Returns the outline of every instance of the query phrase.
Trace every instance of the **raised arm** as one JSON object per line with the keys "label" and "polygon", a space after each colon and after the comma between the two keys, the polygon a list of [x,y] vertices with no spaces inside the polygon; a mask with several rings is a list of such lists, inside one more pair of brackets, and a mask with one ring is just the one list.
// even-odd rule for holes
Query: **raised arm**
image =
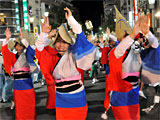
{"label": "raised arm", "polygon": [[106,34],[112,39],[116,42],[117,41],[117,37],[116,37],[110,33],[110,30],[107,26],[106,30]]}
{"label": "raised arm", "polygon": [[157,48],[159,44],[157,38],[149,31],[148,20],[147,16],[144,16],[141,20],[141,24],[142,22],[141,26],[141,30],[145,35],[148,40],[150,45],[154,48]]}
{"label": "raised arm", "polygon": [[11,72],[11,65],[13,67],[16,60],[15,54],[13,54],[13,53],[9,51],[8,47],[8,43],[11,36],[11,32],[10,32],[9,28],[7,28],[5,33],[6,35],[6,39],[3,41],[1,51],[2,51],[4,64],[5,70],[10,76]]}
{"label": "raised arm", "polygon": [[132,33],[121,41],[120,43],[116,48],[114,52],[114,53],[116,57],[117,58],[122,57],[120,56],[124,56],[123,55],[128,48],[133,44],[134,40],[134,39],[139,32],[140,30],[140,23],[141,17],[135,22],[134,27]]}
{"label": "raised arm", "polygon": [[74,33],[79,34],[82,32],[82,28],[80,24],[76,21],[74,17],[73,17],[70,9],[66,7],[66,8],[63,9],[67,12],[65,12],[65,16],[68,22],[68,23],[71,27]]}
{"label": "raised arm", "polygon": [[48,17],[43,17],[44,21],[44,23],[41,23],[42,32],[40,34],[39,38],[36,42],[35,44],[38,51],[42,51],[44,48],[44,47],[48,46],[49,42],[48,35],[51,29],[51,26],[49,25],[49,21]]}

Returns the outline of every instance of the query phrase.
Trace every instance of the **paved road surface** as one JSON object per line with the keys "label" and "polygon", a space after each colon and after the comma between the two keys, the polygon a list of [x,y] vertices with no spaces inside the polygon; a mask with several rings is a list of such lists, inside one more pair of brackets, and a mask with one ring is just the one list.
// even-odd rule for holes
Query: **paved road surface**
{"label": "paved road surface", "polygon": [[[94,84],[90,83],[93,81],[90,79],[85,78],[85,86],[87,95],[88,107],[89,107],[88,111],[87,120],[102,120],[101,117],[101,115],[104,111],[105,110],[103,106],[105,95],[105,75],[101,70],[101,74],[98,77],[99,82],[98,82]],[[47,95],[46,89],[46,85],[41,87],[40,83],[38,83],[34,84],[34,85],[36,93],[36,100],[37,108],[36,106],[37,114],[37,120],[56,120],[55,116],[55,112],[50,110],[46,110],[45,107]],[[15,118],[14,114],[15,110],[10,110],[9,106],[11,105],[8,103],[0,103],[0,120],[14,120]],[[153,101],[153,97],[155,94],[155,89],[151,87],[145,86],[144,88],[144,92],[148,99],[146,100],[140,97],[140,105],[141,109],[149,106],[152,105]],[[141,111],[141,120],[160,120],[160,103],[158,104],[155,105],[155,106],[149,114],[145,114],[147,113]],[[109,113],[109,119],[107,120],[114,120],[113,114],[111,109],[110,108],[108,115]],[[159,89],[159,94],[157,95],[160,95],[160,91]]]}

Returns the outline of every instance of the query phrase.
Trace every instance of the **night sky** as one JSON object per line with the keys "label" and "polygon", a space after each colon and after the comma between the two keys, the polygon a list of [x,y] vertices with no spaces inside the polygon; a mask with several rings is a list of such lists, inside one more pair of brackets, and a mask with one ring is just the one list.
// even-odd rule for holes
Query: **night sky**
{"label": "night sky", "polygon": [[98,28],[101,24],[101,14],[103,14],[103,0],[73,0],[72,2],[73,6],[78,8],[80,13],[80,17],[82,22],[85,23],[86,20],[90,20],[92,21],[93,27],[94,28],[93,31],[96,32],[98,31]]}

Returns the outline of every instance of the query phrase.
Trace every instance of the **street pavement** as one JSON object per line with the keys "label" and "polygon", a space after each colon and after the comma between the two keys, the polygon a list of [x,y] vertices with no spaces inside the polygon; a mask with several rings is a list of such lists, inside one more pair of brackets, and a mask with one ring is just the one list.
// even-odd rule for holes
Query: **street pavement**
{"label": "street pavement", "polygon": [[[87,96],[88,108],[87,120],[102,120],[101,117],[101,115],[104,111],[105,110],[103,104],[104,104],[105,92],[105,76],[104,71],[101,71],[101,73],[98,77],[98,82],[94,84],[92,84],[92,80],[88,78],[85,75],[85,87]],[[37,116],[37,120],[56,120],[55,111],[51,110],[48,110],[45,108],[47,95],[46,86],[41,86],[41,84],[39,83],[34,84],[34,85],[36,93],[36,106]],[[140,108],[142,109],[148,107],[153,104],[153,97],[156,93],[155,89],[153,87],[145,86],[144,87],[144,93],[147,97],[147,99],[144,99],[140,97]],[[15,118],[15,112],[14,110],[10,110],[10,103],[0,103],[0,120],[14,120]],[[154,108],[147,114],[141,110],[141,120],[160,120],[160,103],[157,103]],[[108,112],[108,120],[114,120],[114,118],[111,108]],[[159,93],[156,95],[160,95],[160,91],[160,89],[158,91]]]}

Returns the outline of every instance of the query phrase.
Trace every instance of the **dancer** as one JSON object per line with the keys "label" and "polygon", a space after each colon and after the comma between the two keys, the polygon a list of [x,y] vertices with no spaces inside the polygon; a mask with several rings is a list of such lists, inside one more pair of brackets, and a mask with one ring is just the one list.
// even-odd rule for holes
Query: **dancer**
{"label": "dancer", "polygon": [[[20,33],[19,38],[18,37],[15,44],[15,48],[17,52],[17,54],[13,54],[13,53],[9,51],[8,46],[7,47],[10,37],[11,37],[11,33],[9,29],[7,27],[6,32],[6,38],[3,42],[2,48],[1,49],[3,56],[5,70],[10,76],[11,74],[11,67],[13,68],[14,86],[14,96],[16,120],[35,120],[36,118],[35,96],[35,92],[33,86],[32,80],[30,74],[30,64],[32,64],[34,63],[33,58],[35,54],[33,50],[29,45],[27,41],[24,37],[22,32],[20,29]],[[26,48],[26,52],[25,50]]]}
{"label": "dancer", "polygon": [[[52,86],[52,90],[57,92],[53,95],[55,96],[56,94],[55,108],[56,106],[56,119],[59,120],[85,120],[87,116],[87,112],[88,108],[86,100],[86,96],[83,83],[82,83],[80,74],[77,70],[77,67],[81,69],[86,70],[90,68],[94,59],[95,53],[95,46],[92,45],[86,38],[83,32],[81,27],[74,18],[71,13],[70,9],[66,8],[63,9],[66,10],[65,16],[68,22],[68,23],[72,28],[73,32],[77,34],[77,38],[75,43],[74,45],[72,39],[68,33],[67,27],[66,24],[62,24],[61,26],[57,28],[57,31],[55,31],[54,43],[55,49],[48,46],[48,34],[51,30],[51,26],[49,26],[49,22],[48,17],[43,19],[45,19],[44,25],[43,23],[42,26],[42,33],[41,33],[39,38],[36,42],[37,49],[36,52],[36,57],[37,57],[40,64],[41,71],[45,78],[47,83],[49,83],[48,86]],[[52,99],[53,103],[55,99]]]}
{"label": "dancer", "polygon": [[[139,88],[138,79],[141,65],[137,59],[140,54],[135,53],[133,48],[132,45],[134,43],[134,39],[139,32],[140,31],[142,31],[145,35],[149,37],[149,42],[152,47],[157,48],[158,41],[157,40],[152,34],[153,33],[149,32],[149,27],[147,23],[147,16],[141,16],[135,24],[133,29],[131,33],[128,31],[130,35],[124,38],[119,45],[110,52],[109,56],[109,60],[110,74],[108,78],[107,89],[108,92],[105,100],[105,104],[106,112],[109,108],[109,103],[111,103],[115,119],[140,119],[139,98]],[[110,92],[112,91],[111,96],[111,100],[110,97]],[[118,12],[117,8],[115,12]],[[127,31],[124,31],[124,35],[125,33]],[[125,21],[124,17],[123,20]],[[127,22],[123,23],[126,24]]]}

